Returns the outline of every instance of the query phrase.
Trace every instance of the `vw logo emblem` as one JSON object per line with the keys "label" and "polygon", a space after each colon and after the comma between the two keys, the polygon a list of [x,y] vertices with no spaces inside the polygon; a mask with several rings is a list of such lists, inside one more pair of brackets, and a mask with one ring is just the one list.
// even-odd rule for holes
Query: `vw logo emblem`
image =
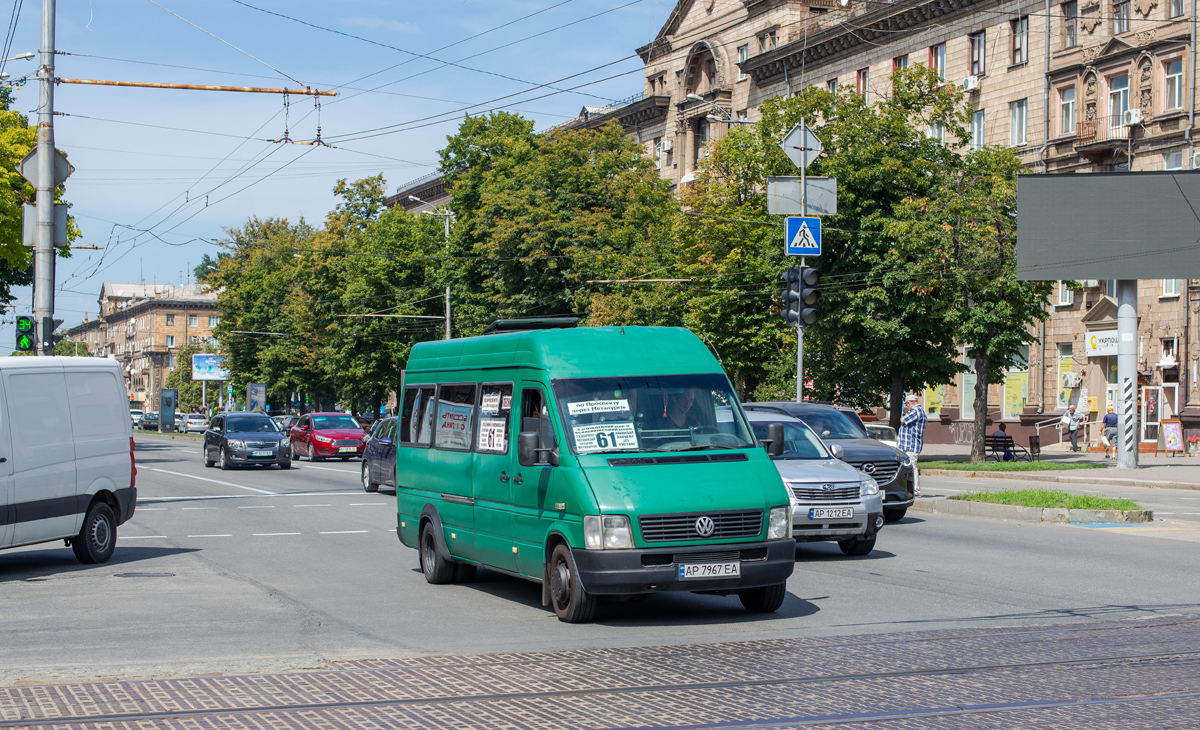
{"label": "vw logo emblem", "polygon": [[711,517],[705,516],[700,516],[695,523],[695,530],[700,536],[705,537],[712,535],[715,529],[715,525]]}
{"label": "vw logo emblem", "polygon": [[826,483],[821,485],[821,490],[825,492],[830,492],[834,490],[834,485],[830,483]]}
{"label": "vw logo emblem", "polygon": [[865,473],[870,474],[874,474],[877,466],[873,463],[867,463],[863,465],[862,469]]}

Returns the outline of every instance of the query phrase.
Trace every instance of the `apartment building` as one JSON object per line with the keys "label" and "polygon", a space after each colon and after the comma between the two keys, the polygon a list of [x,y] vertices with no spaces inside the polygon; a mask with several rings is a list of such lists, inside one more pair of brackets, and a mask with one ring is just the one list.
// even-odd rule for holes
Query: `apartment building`
{"label": "apartment building", "polygon": [[204,284],[174,285],[148,285],[104,282],[98,299],[99,315],[66,331],[70,338],[87,344],[94,356],[116,359],[121,362],[130,396],[130,407],[158,411],[159,390],[164,387],[167,375],[179,365],[190,367],[190,363],[178,363],[176,355],[185,344],[214,343],[212,332],[219,322],[216,293],[205,291]]}

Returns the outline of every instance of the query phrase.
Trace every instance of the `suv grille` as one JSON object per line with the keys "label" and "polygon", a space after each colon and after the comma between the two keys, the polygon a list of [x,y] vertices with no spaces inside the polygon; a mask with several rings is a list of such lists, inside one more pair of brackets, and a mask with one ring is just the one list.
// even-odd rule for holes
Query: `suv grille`
{"label": "suv grille", "polygon": [[839,484],[834,484],[834,489],[827,491],[821,489],[820,485],[802,484],[790,484],[791,491],[798,500],[805,501],[852,500],[857,500],[860,495],[860,486],[856,483],[851,485]]}
{"label": "suv grille", "polygon": [[[847,463],[867,473],[871,476],[881,485],[891,482],[896,476],[900,468],[900,462],[895,460],[847,460]],[[864,468],[868,464],[874,464],[874,473]]]}
{"label": "suv grille", "polygon": [[[713,512],[708,513],[702,512],[655,515],[643,515],[638,518],[643,539],[648,542],[677,541],[703,539],[722,539],[759,536],[763,529],[764,510],[756,510]],[[701,536],[696,529],[697,519],[708,516],[714,522],[714,529],[711,535]]]}

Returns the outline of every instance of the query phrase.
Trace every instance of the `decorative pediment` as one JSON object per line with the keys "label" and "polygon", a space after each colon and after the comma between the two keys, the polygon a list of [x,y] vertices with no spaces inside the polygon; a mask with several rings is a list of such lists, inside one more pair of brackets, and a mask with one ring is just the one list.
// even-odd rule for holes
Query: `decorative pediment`
{"label": "decorative pediment", "polygon": [[1099,49],[1098,58],[1102,58],[1128,50],[1133,47],[1118,38],[1112,38]]}
{"label": "decorative pediment", "polygon": [[1087,325],[1089,329],[1096,330],[1115,329],[1117,325],[1117,316],[1118,306],[1116,301],[1111,296],[1103,295],[1096,302],[1080,319],[1081,323]]}

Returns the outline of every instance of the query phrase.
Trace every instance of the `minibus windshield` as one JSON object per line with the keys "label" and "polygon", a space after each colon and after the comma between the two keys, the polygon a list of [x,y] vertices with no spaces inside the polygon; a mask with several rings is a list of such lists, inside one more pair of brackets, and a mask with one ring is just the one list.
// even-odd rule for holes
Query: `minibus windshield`
{"label": "minibus windshield", "polygon": [[[780,422],[784,429],[784,449],[781,455],[771,457],[777,460],[785,460],[804,459],[819,460],[831,458],[820,439],[804,424],[786,422]],[[753,425],[754,432],[760,440],[768,439],[768,422],[756,421]]]}
{"label": "minibus windshield", "polygon": [[707,449],[737,449],[755,446],[754,437],[739,408],[726,377],[721,374],[556,379],[552,385],[572,452],[578,454],[605,452],[665,452]]}

